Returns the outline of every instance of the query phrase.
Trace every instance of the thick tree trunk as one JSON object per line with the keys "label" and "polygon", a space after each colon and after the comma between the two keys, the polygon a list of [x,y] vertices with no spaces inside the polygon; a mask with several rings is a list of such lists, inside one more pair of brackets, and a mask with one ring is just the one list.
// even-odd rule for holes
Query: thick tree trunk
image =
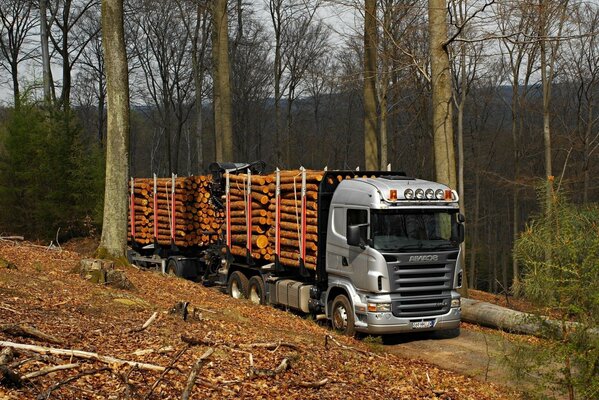
{"label": "thick tree trunk", "polygon": [[123,0],[103,0],[102,5],[102,35],[106,66],[107,86],[107,109],[108,113],[107,126],[106,159],[106,176],[103,225],[99,253],[105,252],[113,256],[125,256],[127,237],[128,180],[129,114],[129,102],[128,69],[125,46],[123,19]]}
{"label": "thick tree trunk", "polygon": [[376,170],[379,165],[378,159],[377,120],[376,87],[377,65],[376,67],[377,53],[376,3],[376,0],[365,0],[364,42],[364,128],[365,169],[370,170]]}
{"label": "thick tree trunk", "polygon": [[436,180],[456,189],[456,174],[453,134],[452,89],[448,51],[445,43],[448,39],[447,32],[447,13],[445,0],[429,0],[429,15],[430,46],[431,58],[432,101],[433,115],[433,127],[435,158]]}
{"label": "thick tree trunk", "polygon": [[215,98],[214,102],[215,122],[215,135],[220,146],[217,146],[217,161],[233,161],[233,149],[232,126],[231,101],[230,68],[228,50],[228,27],[227,4],[227,0],[215,0],[213,6],[213,17],[214,29],[213,48],[214,74],[214,86]]}

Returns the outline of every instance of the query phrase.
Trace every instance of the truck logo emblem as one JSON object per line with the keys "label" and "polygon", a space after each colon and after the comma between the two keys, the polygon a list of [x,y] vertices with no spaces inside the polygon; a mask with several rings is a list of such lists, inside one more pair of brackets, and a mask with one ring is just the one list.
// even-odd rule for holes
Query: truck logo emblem
{"label": "truck logo emblem", "polygon": [[410,262],[432,261],[438,261],[438,255],[417,255],[415,256],[410,256],[409,261]]}

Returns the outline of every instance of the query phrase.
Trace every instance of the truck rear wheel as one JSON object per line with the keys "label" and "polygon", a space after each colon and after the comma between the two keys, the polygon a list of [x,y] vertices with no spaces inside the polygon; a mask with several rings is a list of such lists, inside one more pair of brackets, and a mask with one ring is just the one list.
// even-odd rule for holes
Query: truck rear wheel
{"label": "truck rear wheel", "polygon": [[266,303],[265,294],[265,286],[263,278],[259,275],[255,275],[249,279],[248,290],[248,296],[249,300],[256,304],[262,304],[262,305]]}
{"label": "truck rear wheel", "polygon": [[341,294],[335,297],[332,304],[332,312],[331,317],[333,329],[347,336],[354,336],[356,332],[355,329],[355,325],[354,314],[349,300],[346,296]]}
{"label": "truck rear wheel", "polygon": [[234,298],[239,299],[248,297],[248,279],[242,272],[238,271],[234,271],[229,277],[227,286],[229,295]]}
{"label": "truck rear wheel", "polygon": [[172,258],[170,259],[169,259],[167,263],[166,272],[168,275],[175,276],[179,276],[179,272],[178,263],[176,259]]}

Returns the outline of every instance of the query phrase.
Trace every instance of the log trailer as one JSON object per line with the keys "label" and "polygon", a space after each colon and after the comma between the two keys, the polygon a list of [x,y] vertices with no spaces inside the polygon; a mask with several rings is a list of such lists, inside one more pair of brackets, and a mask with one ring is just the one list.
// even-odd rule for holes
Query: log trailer
{"label": "log trailer", "polygon": [[[144,245],[137,240],[136,219],[131,214],[130,233],[130,261],[143,265],[159,264],[164,272],[223,286],[233,298],[246,298],[255,303],[281,306],[328,319],[334,329],[349,335],[359,332],[370,334],[392,334],[404,332],[446,330],[458,333],[461,315],[460,296],[456,290],[462,286],[462,268],[460,264],[460,244],[464,238],[463,216],[459,212],[457,193],[443,184],[409,177],[400,172],[380,171],[278,171],[263,178],[261,165],[252,164],[215,163],[210,166],[211,175],[209,211],[224,216],[222,227],[206,233],[211,240],[188,246],[177,245],[174,226],[175,200],[174,189],[169,217],[173,225],[170,243],[158,241],[155,227],[152,243]],[[257,227],[259,194],[269,191],[267,231]],[[241,224],[244,235],[239,235],[234,224]],[[135,205],[132,179],[131,211]],[[154,217],[158,217],[156,200],[154,200]],[[272,248],[272,257],[263,249]],[[243,196],[241,201],[233,200],[234,196]],[[232,210],[241,203],[244,209]],[[159,191],[154,178],[154,192]],[[288,222],[294,215],[297,221]]]}

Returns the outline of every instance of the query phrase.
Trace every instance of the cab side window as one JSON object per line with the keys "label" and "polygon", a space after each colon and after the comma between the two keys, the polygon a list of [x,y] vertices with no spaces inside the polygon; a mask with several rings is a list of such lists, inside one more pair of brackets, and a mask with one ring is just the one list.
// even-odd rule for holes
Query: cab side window
{"label": "cab side window", "polygon": [[365,224],[368,222],[367,217],[367,210],[359,209],[348,209],[347,212],[347,225],[354,225]]}

